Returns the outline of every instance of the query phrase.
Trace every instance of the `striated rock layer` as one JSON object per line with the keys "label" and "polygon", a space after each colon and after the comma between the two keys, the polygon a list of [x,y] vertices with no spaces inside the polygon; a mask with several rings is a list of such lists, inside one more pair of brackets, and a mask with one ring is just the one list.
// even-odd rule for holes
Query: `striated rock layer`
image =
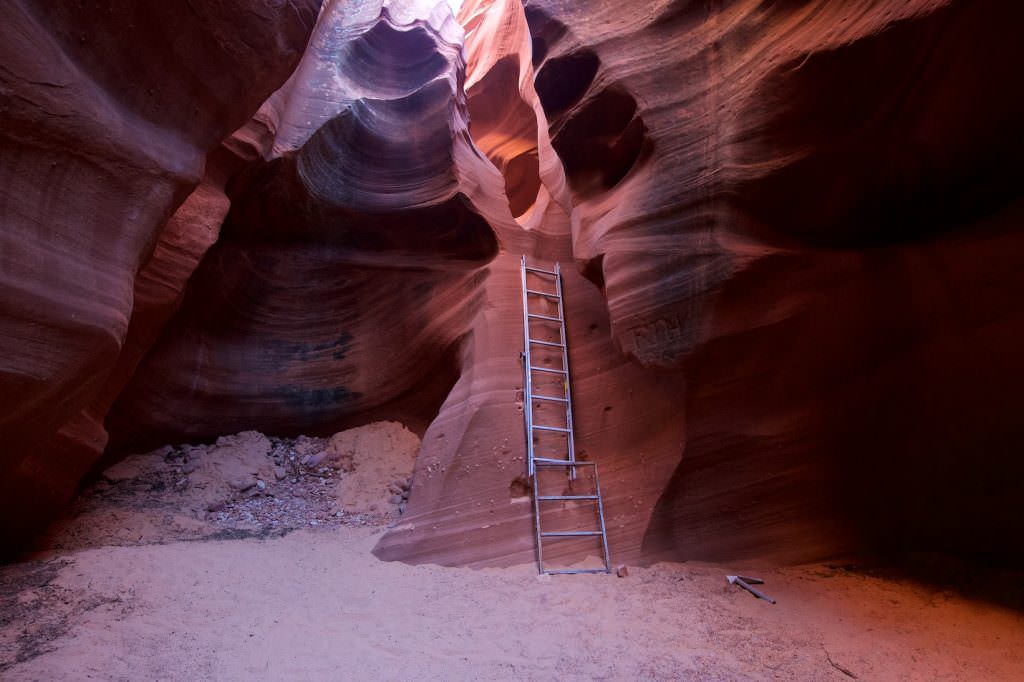
{"label": "striated rock layer", "polygon": [[[681,462],[662,496],[644,540],[644,555],[720,560],[766,556],[798,560],[871,544],[908,549],[923,547],[1020,558],[1020,519],[1004,512],[1018,492],[1022,464],[1009,454],[1022,435],[1014,389],[1024,367],[1013,349],[1024,325],[1024,307],[1010,299],[1020,288],[1020,190],[1010,180],[1021,137],[1014,132],[1024,99],[1004,89],[1024,59],[1008,30],[1022,19],[1020,9],[1000,2],[832,3],[663,3],[657,10],[626,12],[601,3],[528,3],[538,36],[551,36],[553,25],[568,28],[548,43],[538,82],[549,67],[576,74],[582,55],[594,54],[600,63],[592,80],[551,121],[576,198],[574,253],[605,293],[617,346],[647,366],[680,367],[686,375],[686,443]],[[579,126],[592,130],[591,111],[612,101],[636,100],[636,109],[618,137],[598,136],[608,155],[572,144],[561,150],[557,138]],[[646,138],[625,176],[615,162],[639,119]],[[571,166],[605,160],[575,182]]]}
{"label": "striated rock layer", "polygon": [[446,4],[396,3],[328,3],[322,12],[308,50],[289,84],[265,106],[260,117],[269,138],[254,142],[264,156],[233,177],[227,191],[233,203],[218,240],[194,276],[182,308],[126,388],[109,421],[120,442],[163,440],[179,434],[202,440],[226,431],[257,427],[277,433],[321,431],[409,395],[413,408],[429,419],[439,399],[426,387],[455,375],[457,342],[466,334],[479,298],[480,269],[498,252],[494,233],[473,201],[483,174],[497,175],[468,140],[460,30]]}
{"label": "striated rock layer", "polygon": [[[863,548],[935,549],[1018,561],[1023,555],[1020,515],[1011,513],[1024,466],[1013,453],[1024,435],[1015,387],[1024,376],[1017,348],[1023,329],[1020,192],[1011,160],[1021,152],[1016,126],[1024,99],[1005,89],[1023,60],[1010,27],[1020,24],[1020,9],[998,2],[723,3],[664,2],[645,5],[531,0],[526,4],[537,93],[573,199],[569,219],[550,206],[539,226],[558,244],[522,250],[547,260],[574,258],[600,294],[570,274],[566,280],[578,447],[601,464],[616,558],[801,561]],[[512,355],[519,348],[518,289],[514,258],[496,260],[487,287],[490,315],[476,326],[472,362],[424,441],[408,522],[385,537],[377,551],[384,558],[483,564],[529,559],[529,510],[517,485],[503,485],[520,467],[521,423],[509,417],[520,380]],[[571,252],[556,238],[559,222],[571,222]],[[649,370],[620,365],[622,353]],[[469,99],[488,97],[485,86]]]}
{"label": "striated rock layer", "polygon": [[[1023,363],[1016,347],[1024,329],[1021,190],[1015,182],[1024,100],[1012,86],[1024,59],[1016,45],[1022,10],[998,0],[703,2],[608,3],[603,0],[466,0],[456,20],[445,1],[325,2],[300,61],[316,7],[266,1],[250,12],[221,2],[201,16],[171,3],[151,12],[114,7],[106,16],[68,8],[45,15],[27,2],[13,2],[2,81],[0,332],[11,351],[4,366],[3,459],[7,530],[28,498],[42,516],[63,500],[111,436],[111,451],[256,429],[271,433],[326,432],[377,418],[401,419],[424,431],[405,517],[374,550],[381,558],[447,564],[508,564],[533,558],[532,509],[524,492],[519,256],[564,266],[578,455],[600,462],[612,553],[616,560],[802,561],[866,548],[935,549],[1009,560],[1023,558],[1019,495]],[[580,540],[552,550],[548,558],[565,561],[594,550]]]}
{"label": "striated rock layer", "polygon": [[[206,154],[249,117],[294,68],[316,16],[316,1],[217,2],[197,9],[187,2],[171,1],[152,6],[115,2],[98,11],[92,6],[4,0],[0,47],[0,311],[0,344],[5,350],[0,367],[0,534],[19,537],[65,501],[104,445],[103,413],[87,408],[96,400],[123,347],[132,311],[136,277],[160,239],[172,249],[172,240],[161,237],[161,229],[203,175]],[[166,273],[180,287],[187,272]]]}
{"label": "striated rock layer", "polygon": [[[664,483],[678,463],[683,441],[683,421],[673,416],[685,393],[678,373],[646,370],[617,352],[610,337],[606,305],[599,289],[581,277],[572,267],[570,204],[563,165],[543,162],[552,149],[546,117],[533,88],[495,89],[490,75],[512,65],[531,76],[530,35],[522,6],[516,2],[465,2],[459,16],[468,27],[504,26],[500,45],[478,27],[466,37],[470,111],[505,112],[503,118],[487,117],[483,126],[470,128],[497,167],[504,168],[505,188],[510,187],[505,150],[536,149],[541,187],[532,205],[516,224],[489,215],[504,248],[490,266],[483,287],[483,303],[465,345],[460,378],[425,434],[403,523],[387,534],[374,550],[379,557],[406,561],[481,565],[529,562],[534,558],[533,511],[525,478],[521,351],[523,338],[519,255],[526,253],[532,263],[564,262],[569,343],[576,401],[575,423],[579,456],[600,462],[610,542],[617,557],[639,556],[641,539]],[[571,560],[596,551],[590,541],[565,542],[545,549],[549,561]],[[561,523],[594,524],[583,509],[558,512]],[[535,131],[536,139],[527,140],[526,130]],[[636,401],[650,409],[635,411]]]}

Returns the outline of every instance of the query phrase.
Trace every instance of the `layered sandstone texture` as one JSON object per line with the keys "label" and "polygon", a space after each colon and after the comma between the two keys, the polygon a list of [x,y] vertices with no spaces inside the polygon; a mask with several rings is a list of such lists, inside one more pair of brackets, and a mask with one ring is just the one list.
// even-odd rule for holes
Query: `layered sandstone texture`
{"label": "layered sandstone texture", "polygon": [[[525,225],[537,243],[522,250],[543,262],[572,258],[593,287],[572,273],[565,280],[579,455],[600,462],[613,554],[622,558],[798,561],[865,548],[930,549],[1020,558],[1020,517],[1010,513],[1024,470],[1012,453],[1023,435],[1013,388],[1024,372],[1016,346],[1024,327],[1019,226],[1024,210],[1012,163],[1021,146],[1015,127],[1024,99],[1003,89],[1023,60],[1009,29],[1021,13],[1006,3],[659,3],[644,6],[539,0],[525,3],[530,45],[511,48],[531,56],[535,92],[548,125],[537,134],[558,153],[571,201],[568,213],[538,201]],[[511,418],[522,380],[512,357],[519,346],[518,275],[514,253],[494,261],[487,285],[488,304],[472,339],[471,362],[424,439],[407,521],[384,538],[377,553],[387,558],[481,564],[530,558],[530,505],[521,485],[507,480],[521,471],[521,422]],[[522,139],[525,128],[505,92],[495,105],[485,106],[501,62],[481,78],[469,59],[469,103],[504,113],[507,138]],[[481,12],[501,12],[508,36],[517,35],[519,12],[497,3],[467,3],[459,17],[467,26],[482,25]],[[467,55],[488,36],[469,32]],[[565,556],[594,550],[579,542]],[[558,181],[544,182],[558,197]],[[487,138],[497,137],[488,116]]]}
{"label": "layered sandstone texture", "polygon": [[179,437],[210,439],[226,431],[257,428],[276,433],[317,431],[411,395],[410,403],[430,405],[437,380],[454,381],[458,341],[466,335],[479,294],[480,270],[498,251],[496,235],[476,204],[487,202],[479,184],[497,185],[492,201],[509,216],[495,171],[469,142],[461,45],[462,33],[447,4],[330,2],[324,6],[307,50],[290,81],[267,102],[236,142],[249,148],[255,160],[233,175],[226,190],[232,204],[218,238],[193,276],[180,310],[145,358],[107,420],[117,439],[128,442]]}
{"label": "layered sandstone texture", "polygon": [[[466,0],[457,14],[434,0],[218,3],[197,11],[189,2],[57,9],[5,1],[0,88],[0,337],[7,352],[0,368],[0,513],[3,534],[12,537],[54,514],[106,447],[111,460],[127,450],[256,430],[275,435],[322,434],[382,418],[403,420],[423,434],[404,518],[375,549],[380,558],[448,564],[509,564],[533,558],[532,513],[523,459],[520,255],[541,266],[563,263],[578,456],[599,462],[614,559],[682,559],[799,561],[866,548],[937,549],[1006,559],[1024,555],[1021,515],[1012,513],[1020,488],[1024,362],[1016,348],[1024,330],[1023,200],[1016,180],[1024,99],[1013,85],[1024,62],[1014,31],[1024,17],[1015,4],[993,0],[609,3],[603,0]],[[568,561],[595,549],[580,541],[552,548],[551,558]],[[555,513],[586,523],[586,510],[566,506]]]}
{"label": "layered sandstone texture", "polygon": [[723,559],[769,556],[793,559],[865,545],[1021,557],[1021,517],[1008,513],[1021,489],[1022,462],[1013,454],[1024,433],[1016,387],[1024,372],[1018,346],[1024,327],[1021,219],[1024,209],[1014,161],[1024,145],[1015,123],[1024,111],[1024,97],[1005,88],[1024,60],[1010,29],[1023,19],[1020,7],[1007,2],[659,3],[640,6],[539,1],[526,4],[539,68],[536,83],[574,196],[573,254],[589,278],[603,289],[615,346],[645,367],[682,370],[687,396],[676,408],[686,434],[679,464],[662,493],[642,539],[644,555]]}
{"label": "layered sandstone texture", "polygon": [[0,250],[0,440],[0,515],[4,535],[20,535],[33,519],[48,516],[65,501],[106,442],[102,410],[92,410],[121,355],[133,316],[167,304],[172,291],[183,287],[210,223],[217,225],[218,200],[208,192],[191,202],[200,211],[172,216],[203,176],[206,157],[225,137],[244,123],[296,67],[315,19],[318,3],[313,0],[220,1],[199,6],[180,0],[149,4],[107,1],[101,5],[4,0],[0,30]]}

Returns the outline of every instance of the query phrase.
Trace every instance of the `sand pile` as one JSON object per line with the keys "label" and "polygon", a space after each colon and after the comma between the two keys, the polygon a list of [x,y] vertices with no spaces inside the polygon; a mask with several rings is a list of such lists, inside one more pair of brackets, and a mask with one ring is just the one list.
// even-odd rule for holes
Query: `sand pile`
{"label": "sand pile", "polygon": [[347,509],[362,512],[372,512],[386,509],[386,504],[399,505],[404,504],[420,441],[417,436],[395,422],[379,422],[362,427],[341,432],[332,436],[324,453],[328,461],[337,462],[345,473],[338,486],[339,502]]}
{"label": "sand pile", "polygon": [[100,479],[81,493],[64,519],[54,525],[36,549],[71,549],[109,545],[149,544],[188,539],[281,535],[296,528],[386,524],[404,511],[420,439],[398,422],[378,422],[323,438],[300,436],[294,439],[270,437],[252,430],[220,438],[213,444],[166,446],[147,453],[130,456],[107,469]]}

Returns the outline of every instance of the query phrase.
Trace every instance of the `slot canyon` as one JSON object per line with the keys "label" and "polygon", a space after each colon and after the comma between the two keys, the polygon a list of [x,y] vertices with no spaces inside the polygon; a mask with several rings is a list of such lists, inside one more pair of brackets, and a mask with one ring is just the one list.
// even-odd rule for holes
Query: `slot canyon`
{"label": "slot canyon", "polygon": [[[1021,679],[1024,675],[1024,203],[1020,167],[1024,6],[1007,0],[195,0],[0,0],[0,555],[0,679]],[[526,264],[560,270],[558,306],[544,309],[564,321],[569,458],[600,466],[600,520],[609,575],[538,575],[540,474],[528,475],[530,415],[546,415],[531,393]],[[601,553],[589,535],[543,544],[544,561],[570,568]],[[742,569],[762,576],[772,605],[724,580]],[[573,529],[594,523],[589,505],[562,502]],[[572,499],[580,487],[558,472],[557,493]]]}

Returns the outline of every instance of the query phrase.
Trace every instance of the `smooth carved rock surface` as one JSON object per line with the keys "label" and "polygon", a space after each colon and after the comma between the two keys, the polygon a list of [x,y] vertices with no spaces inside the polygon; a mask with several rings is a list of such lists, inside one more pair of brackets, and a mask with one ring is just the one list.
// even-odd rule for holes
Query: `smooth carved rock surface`
{"label": "smooth carved rock surface", "polygon": [[[531,561],[534,557],[533,514],[525,473],[522,398],[523,375],[519,357],[523,339],[519,255],[526,253],[531,262],[547,266],[558,260],[565,265],[566,311],[576,407],[574,418],[579,456],[599,462],[611,545],[617,557],[640,557],[642,539],[665,482],[678,464],[684,437],[684,422],[677,413],[686,396],[679,372],[645,369],[617,352],[611,339],[606,303],[600,291],[572,268],[571,214],[558,198],[566,198],[567,184],[560,164],[552,169],[542,161],[552,144],[544,126],[523,126],[523,120],[546,120],[533,87],[516,87],[511,94],[493,88],[488,73],[516,64],[530,74],[531,39],[521,5],[501,2],[466,2],[459,16],[469,29],[467,44],[470,111],[505,112],[518,100],[531,112],[486,119],[486,126],[471,126],[474,136],[481,135],[494,163],[502,165],[501,149],[539,149],[541,189],[534,204],[518,224],[492,219],[504,250],[489,266],[482,303],[465,346],[461,376],[423,438],[404,520],[381,540],[374,552],[383,559],[461,565],[504,565]],[[546,558],[552,562],[571,561],[597,552],[592,542],[583,539],[546,547]],[[596,522],[587,507],[557,511],[558,522],[587,528]],[[478,27],[486,24],[511,27],[493,56],[480,48],[492,38]],[[537,140],[526,140],[526,130],[536,131]],[[506,172],[503,185],[510,186]]]}
{"label": "smooth carved rock surface", "polygon": [[[498,251],[494,232],[476,204],[479,183],[497,175],[468,138],[460,30],[445,3],[327,3],[295,76],[263,111],[264,130],[276,129],[274,141],[257,140],[251,146],[267,155],[234,176],[227,190],[233,204],[218,240],[194,276],[183,306],[137,372],[109,419],[118,443],[158,442],[181,433],[191,438],[210,438],[225,432],[255,427],[275,433],[335,430],[339,424],[407,396],[426,420],[433,415],[441,398],[423,388],[456,372],[458,345],[479,305],[481,269]],[[269,107],[284,113],[274,122]]]}
{"label": "smooth carved rock surface", "polygon": [[166,2],[151,6],[114,1],[103,12],[86,5],[8,0],[3,3],[0,48],[0,315],[0,345],[5,349],[0,366],[0,437],[5,445],[0,460],[0,520],[3,536],[19,536],[64,502],[106,441],[101,414],[83,412],[97,397],[121,352],[132,311],[136,273],[144,266],[168,219],[202,176],[206,154],[249,117],[295,67],[316,14],[316,2],[216,2],[197,9],[185,2]]}
{"label": "smooth carved rock surface", "polygon": [[539,229],[543,220],[543,207],[554,200],[568,212],[570,208],[563,167],[553,149],[548,135],[538,133],[547,126],[547,119],[534,87],[534,71],[529,46],[530,36],[529,27],[520,0],[470,0],[462,5],[458,18],[470,36],[465,45],[467,68],[466,85],[473,140],[505,177],[505,190],[511,211],[526,228]]}
{"label": "smooth carved rock surface", "polygon": [[1008,29],[1022,20],[1020,8],[999,2],[817,3],[665,3],[642,9],[600,2],[565,3],[529,0],[526,11],[536,38],[537,84],[576,201],[573,219],[574,256],[605,293],[616,346],[648,367],[682,368],[686,379],[685,444],[680,465],[666,487],[644,540],[644,555],[716,560],[768,556],[797,561],[870,543],[897,548],[927,547],[1005,557],[1022,555],[1020,518],[1005,513],[1022,472],[1020,461],[1009,454],[1023,434],[1013,385],[1023,377],[1014,344],[1024,328],[1024,306],[1010,298],[1023,284],[1020,266],[1020,189],[1012,180],[1022,138],[1015,132],[1024,98],[1004,90],[1023,60]]}
{"label": "smooth carved rock surface", "polygon": [[[538,225],[548,238],[520,247],[533,258],[564,261],[571,255],[603,296],[570,274],[566,281],[579,448],[601,463],[613,553],[617,558],[804,561],[863,548],[937,549],[1006,559],[1023,555],[1020,517],[1010,513],[1024,472],[1013,452],[1023,436],[1015,387],[1024,375],[1016,341],[1024,330],[1019,230],[1022,206],[1011,159],[1021,151],[1016,126],[1024,99],[1004,89],[1023,60],[1011,33],[1021,11],[1005,3],[915,2],[897,8],[875,3],[659,3],[655,6],[530,0],[524,9],[531,31],[535,87],[573,197],[571,218],[549,205]],[[486,291],[490,315],[475,327],[470,365],[424,439],[406,523],[386,536],[376,550],[383,558],[481,564],[530,560],[530,513],[522,484],[502,485],[521,469],[521,421],[509,417],[521,379],[511,356],[520,348],[515,259],[502,256],[493,264]],[[511,139],[522,136],[511,106],[505,121]],[[620,367],[620,352],[651,369]],[[559,225],[571,230],[572,250],[559,240]],[[596,409],[609,395],[624,400],[607,411]],[[611,339],[589,341],[586,330],[606,330]],[[510,251],[518,241],[499,233]]]}
{"label": "smooth carved rock surface", "polygon": [[[1004,560],[1023,556],[1019,495],[1024,321],[1020,226],[1024,212],[1016,171],[1024,100],[1012,86],[1024,60],[1016,45],[1022,10],[997,0],[943,0],[770,3],[467,0],[455,20],[444,2],[326,2],[302,59],[295,63],[313,16],[267,2],[252,18],[255,28],[189,33],[238,11],[219,2],[201,19],[131,13],[104,20],[142,26],[138,59],[109,71],[123,38],[66,8],[49,24],[26,3],[14,3],[3,79],[1,173],[0,332],[14,351],[0,375],[6,386],[4,485],[35,495],[41,515],[67,495],[111,435],[114,448],[213,437],[242,430],[327,432],[374,419],[402,419],[425,429],[404,519],[374,550],[382,559],[472,565],[523,563],[533,558],[532,512],[524,474],[519,256],[564,267],[578,453],[601,465],[612,556],[617,563],[660,558],[792,562],[870,548],[945,550]],[[172,43],[191,58],[226,40],[216,79],[197,84],[189,60],[146,61],[170,43],[151,38],[171,30],[193,39]],[[551,560],[570,560],[594,549],[580,540],[551,551]],[[243,59],[262,35],[260,59]]]}

